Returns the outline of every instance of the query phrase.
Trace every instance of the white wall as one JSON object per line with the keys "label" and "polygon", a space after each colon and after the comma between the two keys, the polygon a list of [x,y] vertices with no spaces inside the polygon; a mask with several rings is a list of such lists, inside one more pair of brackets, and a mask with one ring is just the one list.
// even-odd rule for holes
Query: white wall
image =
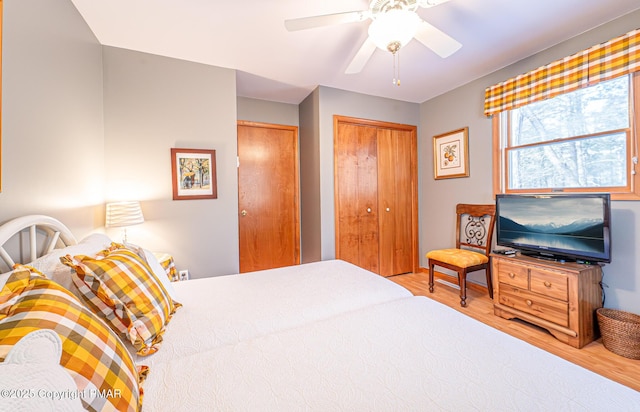
{"label": "white wall", "polygon": [[[237,167],[237,145],[235,71],[211,66],[111,47],[104,47],[105,143],[105,196],[107,201],[126,200],[141,200],[146,222],[128,229],[129,241],[140,244],[151,250],[169,252],[175,257],[177,269],[189,269],[193,278],[234,273],[238,272]],[[218,199],[172,201],[170,148],[215,149],[216,153]],[[116,239],[122,232],[110,229],[108,233]]]}
{"label": "white wall", "polygon": [[[594,45],[603,42],[637,28],[640,21],[640,11],[636,11],[482,78],[424,103],[420,106],[421,120],[421,140],[425,143],[420,150],[420,162],[422,166],[422,196],[420,200],[421,247],[421,266],[427,265],[424,254],[431,249],[450,246],[455,240],[453,211],[456,203],[463,202],[492,203],[492,151],[491,120],[484,117],[483,112],[484,89],[489,86]],[[605,306],[640,313],[640,263],[638,256],[640,237],[640,201],[614,201],[612,215],[613,255],[611,264],[604,266],[606,301]],[[435,135],[465,126],[469,127],[470,178],[433,180],[433,167],[432,139]],[[484,272],[476,272],[469,279],[484,284]]]}
{"label": "white wall", "polygon": [[0,222],[26,214],[48,214],[65,222],[77,237],[81,237],[103,225],[104,161],[102,72],[102,48],[71,2],[67,0],[5,0],[3,25],[2,98],[2,191],[0,195]]}

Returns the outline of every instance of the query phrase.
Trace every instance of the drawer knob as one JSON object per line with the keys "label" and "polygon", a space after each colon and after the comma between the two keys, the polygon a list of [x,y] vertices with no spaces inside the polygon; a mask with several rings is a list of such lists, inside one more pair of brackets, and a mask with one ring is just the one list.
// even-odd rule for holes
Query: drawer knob
{"label": "drawer knob", "polygon": [[532,306],[533,302],[531,300],[528,299],[524,302],[528,305],[526,306]]}
{"label": "drawer knob", "polygon": [[550,288],[552,284],[550,282],[546,281],[545,280],[544,285],[545,287]]}
{"label": "drawer knob", "polygon": [[516,277],[515,273],[510,272],[508,275],[511,279],[514,279]]}

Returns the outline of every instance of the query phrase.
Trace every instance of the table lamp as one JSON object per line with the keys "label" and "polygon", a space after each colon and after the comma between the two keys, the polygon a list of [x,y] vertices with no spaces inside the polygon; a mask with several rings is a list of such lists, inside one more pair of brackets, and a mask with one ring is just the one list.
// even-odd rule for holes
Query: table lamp
{"label": "table lamp", "polygon": [[122,202],[106,203],[106,220],[105,227],[124,227],[124,243],[127,243],[127,238],[126,227],[143,223],[144,218],[139,201],[126,201]]}

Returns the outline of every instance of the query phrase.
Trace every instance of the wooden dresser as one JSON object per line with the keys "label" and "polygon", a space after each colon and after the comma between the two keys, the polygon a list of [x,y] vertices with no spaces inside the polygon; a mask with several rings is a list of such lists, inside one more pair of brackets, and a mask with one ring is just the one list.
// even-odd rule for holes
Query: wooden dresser
{"label": "wooden dresser", "polygon": [[546,329],[559,340],[579,349],[596,338],[596,320],[595,310],[602,306],[602,295],[600,283],[602,278],[602,271],[600,265],[587,265],[575,263],[564,263],[544,260],[518,255],[511,257],[492,254],[492,265],[494,292],[494,314],[507,319],[518,318]]}

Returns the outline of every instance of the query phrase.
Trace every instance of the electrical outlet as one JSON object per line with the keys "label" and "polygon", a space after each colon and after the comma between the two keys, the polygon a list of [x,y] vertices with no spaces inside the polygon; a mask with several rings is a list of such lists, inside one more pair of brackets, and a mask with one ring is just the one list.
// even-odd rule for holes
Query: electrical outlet
{"label": "electrical outlet", "polygon": [[179,279],[180,281],[184,281],[189,280],[189,271],[185,269],[186,270],[180,270],[179,273]]}

